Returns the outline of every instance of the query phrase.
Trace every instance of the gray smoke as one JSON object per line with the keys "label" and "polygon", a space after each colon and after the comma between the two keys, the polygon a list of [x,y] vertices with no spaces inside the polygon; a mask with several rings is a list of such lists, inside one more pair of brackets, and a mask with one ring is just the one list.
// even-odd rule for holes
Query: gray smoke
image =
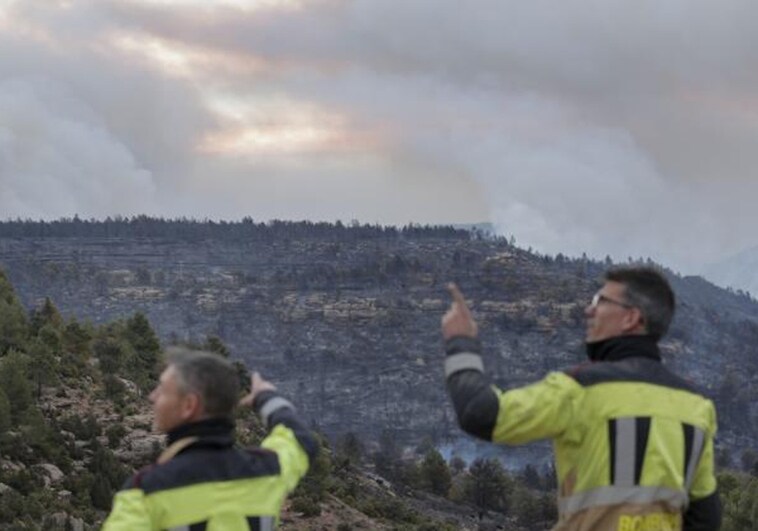
{"label": "gray smoke", "polygon": [[0,173],[0,211],[6,214],[36,218],[69,216],[73,213],[99,217],[117,214],[129,214],[142,211],[155,212],[155,187],[151,173],[139,164],[128,147],[107,128],[88,105],[50,79],[28,79],[11,78],[0,82],[0,158],[2,162]]}
{"label": "gray smoke", "polygon": [[[673,2],[646,4],[617,0],[604,3],[429,0],[405,2],[323,0],[303,1],[298,9],[239,10],[232,7],[108,0],[67,3],[16,2],[6,9],[5,23],[14,29],[0,39],[0,125],[2,208],[7,215],[108,214],[114,209],[229,218],[241,216],[356,220],[385,223],[490,221],[521,244],[552,253],[650,257],[692,273],[706,263],[756,243],[752,228],[758,220],[754,171],[758,161],[758,32],[752,31],[758,5],[746,0]],[[316,108],[316,126],[339,134],[316,150],[215,154],[196,149],[206,135],[233,130],[240,122],[214,113],[208,101],[214,96],[246,101],[254,108],[244,125],[259,128],[288,126],[285,109]],[[161,70],[141,56],[113,48],[114,38],[125,35],[137,39],[154,38],[195,58],[183,75]],[[27,112],[45,133],[35,137],[23,127]],[[21,84],[25,99],[13,104],[13,87]],[[27,146],[20,151],[39,155],[25,159],[8,145]],[[57,189],[55,201],[43,192]]]}

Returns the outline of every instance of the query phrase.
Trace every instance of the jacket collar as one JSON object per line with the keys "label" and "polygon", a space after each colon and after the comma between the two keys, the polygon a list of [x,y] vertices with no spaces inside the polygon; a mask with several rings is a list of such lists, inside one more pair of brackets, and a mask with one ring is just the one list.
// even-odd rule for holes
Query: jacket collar
{"label": "jacket collar", "polygon": [[617,361],[632,357],[642,357],[652,359],[657,361],[661,361],[660,352],[657,343],[657,339],[649,335],[628,335],[624,336],[615,337],[600,341],[586,344],[586,349],[589,359],[593,361]]}
{"label": "jacket collar", "polygon": [[168,437],[167,444],[169,447],[181,439],[192,438],[194,439],[192,446],[202,445],[203,446],[228,447],[234,445],[234,433],[235,425],[229,418],[211,418],[187,424],[182,425],[168,432]]}

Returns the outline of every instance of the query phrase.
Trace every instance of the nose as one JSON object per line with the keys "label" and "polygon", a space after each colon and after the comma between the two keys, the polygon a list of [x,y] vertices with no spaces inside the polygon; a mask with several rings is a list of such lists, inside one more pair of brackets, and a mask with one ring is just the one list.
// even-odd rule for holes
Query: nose
{"label": "nose", "polygon": [[149,395],[148,399],[149,397],[150,402],[154,403],[157,397],[157,389],[153,389]]}
{"label": "nose", "polygon": [[585,317],[591,317],[594,313],[596,309],[596,305],[595,307],[592,303],[588,303],[585,307],[584,311]]}

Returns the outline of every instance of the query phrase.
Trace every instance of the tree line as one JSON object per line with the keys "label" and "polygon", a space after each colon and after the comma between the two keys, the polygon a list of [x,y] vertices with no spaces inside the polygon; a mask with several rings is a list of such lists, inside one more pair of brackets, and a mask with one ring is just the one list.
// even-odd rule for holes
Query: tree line
{"label": "tree line", "polygon": [[170,238],[191,241],[205,239],[228,241],[243,239],[257,241],[273,241],[283,238],[313,238],[346,241],[406,238],[466,239],[483,236],[482,232],[464,230],[448,226],[438,226],[410,224],[401,227],[387,226],[376,224],[362,224],[356,221],[346,224],[341,221],[331,222],[296,221],[273,220],[264,222],[245,217],[238,221],[217,221],[208,219],[200,220],[189,218],[168,218],[141,215],[130,217],[108,217],[103,220],[82,219],[77,216],[50,221],[25,219],[0,221],[0,237],[17,238],[71,237],[90,238]]}

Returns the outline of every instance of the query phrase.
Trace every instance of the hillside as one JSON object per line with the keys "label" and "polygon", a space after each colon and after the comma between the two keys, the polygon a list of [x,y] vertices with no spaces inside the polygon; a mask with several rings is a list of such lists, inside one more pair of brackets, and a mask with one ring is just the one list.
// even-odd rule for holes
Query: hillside
{"label": "hillside", "polygon": [[[351,431],[375,439],[386,429],[410,445],[427,438],[465,451],[442,386],[439,320],[448,303],[445,283],[454,279],[463,289],[481,323],[488,367],[503,385],[517,385],[583,360],[583,311],[606,265],[588,260],[540,256],[512,246],[508,242],[450,228],[391,228],[303,223],[217,223],[136,218],[129,220],[0,223],[0,261],[27,309],[49,295],[64,315],[101,323],[140,311],[148,317],[162,340],[202,341],[208,335],[220,337],[234,356],[272,378],[297,401],[306,417],[332,438]],[[742,450],[756,447],[758,419],[758,305],[753,299],[722,290],[697,277],[670,276],[679,297],[679,309],[670,335],[663,345],[669,363],[716,398],[721,417],[720,447],[736,462]],[[513,466],[546,461],[547,448],[532,446],[503,453]],[[479,449],[466,450],[471,458]]]}

